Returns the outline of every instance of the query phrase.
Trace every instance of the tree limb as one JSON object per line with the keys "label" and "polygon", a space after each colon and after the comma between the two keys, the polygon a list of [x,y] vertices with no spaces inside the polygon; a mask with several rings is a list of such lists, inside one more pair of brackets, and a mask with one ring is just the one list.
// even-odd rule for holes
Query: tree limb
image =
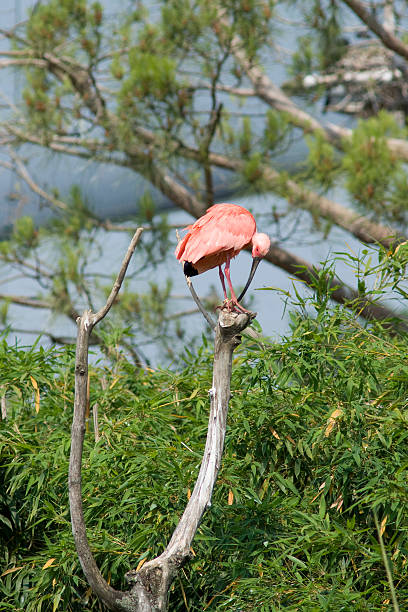
{"label": "tree limb", "polygon": [[93,315],[92,322],[92,326],[94,326],[104,318],[110,309],[118,294],[120,289],[130,261],[143,230],[143,228],[138,228],[135,233],[131,241],[119,272],[106,303],[97,313]]}
{"label": "tree limb", "polygon": [[[96,594],[110,609],[119,611],[126,610],[139,610],[139,608],[133,608],[121,603],[126,594],[111,587],[102,576],[91,551],[87,537],[83,512],[81,482],[81,469],[84,437],[85,431],[85,419],[87,403],[88,379],[88,349],[90,335],[94,326],[106,315],[118,294],[130,260],[141,233],[140,227],[133,237],[110,295],[104,307],[95,314],[88,310],[77,321],[78,328],[75,369],[75,388],[74,413],[72,427],[71,446],[68,481],[72,531],[78,555],[84,573],[92,589]],[[144,608],[149,612],[151,612],[151,608]]]}
{"label": "tree limb", "polygon": [[185,277],[186,279],[187,285],[196,304],[198,308],[203,315],[209,325],[211,329],[215,330],[216,326],[215,322],[209,314],[205,309],[196,292],[189,277]]}
{"label": "tree limb", "polygon": [[230,396],[230,386],[233,350],[240,344],[240,333],[249,325],[255,314],[240,314],[220,309],[215,339],[213,380],[210,392],[210,415],[206,442],[199,474],[192,495],[165,551],[158,557],[144,564],[139,572],[132,571],[127,574],[128,581],[135,586],[142,584],[154,592],[154,604],[160,612],[167,610],[168,590],[178,570],[190,558],[192,541],[205,511],[211,504],[212,491],[219,471],[224,445],[228,407]]}

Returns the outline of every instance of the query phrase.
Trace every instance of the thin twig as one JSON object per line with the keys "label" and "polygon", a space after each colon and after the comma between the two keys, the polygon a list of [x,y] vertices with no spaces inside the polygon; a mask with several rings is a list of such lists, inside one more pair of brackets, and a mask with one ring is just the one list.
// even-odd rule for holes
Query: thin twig
{"label": "thin twig", "polygon": [[129,263],[141,234],[143,232],[143,228],[138,228],[135,233],[130,244],[122,263],[121,268],[112,288],[111,292],[106,303],[97,313],[92,316],[92,324],[95,325],[106,316],[118,294],[127,270]]}
{"label": "thin twig", "polygon": [[189,289],[193,298],[199,309],[212,329],[215,330],[216,326],[216,323],[205,309],[196,292],[192,284],[192,282],[190,278],[186,276],[186,281]]}
{"label": "thin twig", "polygon": [[32,178],[29,174],[20,157],[9,147],[9,155],[13,160],[16,166],[16,170],[18,175],[25,181],[30,188],[42,198],[47,201],[55,207],[61,210],[67,210],[67,204],[49,194],[40,187]]}

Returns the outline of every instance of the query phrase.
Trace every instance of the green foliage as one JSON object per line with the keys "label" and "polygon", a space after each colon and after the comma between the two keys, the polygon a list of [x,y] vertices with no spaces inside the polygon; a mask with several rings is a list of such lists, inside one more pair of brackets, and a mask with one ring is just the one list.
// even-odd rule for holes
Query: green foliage
{"label": "green foliage", "polygon": [[326,189],[331,187],[338,176],[341,162],[340,157],[336,152],[333,146],[327,142],[323,134],[316,132],[313,137],[306,137],[306,141],[309,149],[309,153],[307,163],[311,173],[312,181]]}
{"label": "green foliage", "polygon": [[[408,543],[407,483],[408,447],[406,336],[392,336],[380,325],[361,327],[354,314],[339,307],[329,307],[330,285],[324,279],[331,271],[316,276],[314,297],[300,298],[292,316],[292,333],[278,343],[264,343],[261,348],[250,340],[235,354],[228,430],[223,461],[213,500],[193,543],[194,555],[171,590],[170,610],[276,610],[385,610],[391,599],[375,523],[378,518],[401,610],[408,606],[407,571]],[[91,418],[87,424],[83,480],[84,509],[90,543],[102,572],[115,587],[125,588],[124,573],[143,559],[157,555],[165,546],[194,486],[204,442],[208,409],[208,389],[211,384],[211,350],[206,337],[196,354],[186,350],[174,371],[135,369],[119,352],[113,369],[97,363],[90,368],[90,408],[98,406],[100,439],[96,440]],[[35,611],[100,609],[84,579],[74,550],[69,521],[66,480],[73,395],[73,350],[57,351],[12,347],[0,344],[1,388],[7,399],[8,419],[0,424],[0,524],[4,575],[0,590],[5,609]],[[404,244],[393,254],[380,252],[376,264],[368,251],[365,262],[341,255],[368,284],[375,275],[374,296],[390,282],[397,283],[407,259]]]}
{"label": "green foliage", "polygon": [[272,0],[233,0],[222,4],[233,18],[232,34],[238,34],[241,38],[245,47],[245,50],[250,60],[256,59],[262,46],[267,41],[271,31],[271,19],[276,3]]}
{"label": "green foliage", "polygon": [[303,76],[311,73],[317,68],[315,59],[315,55],[313,47],[313,36],[301,36],[298,41],[298,50],[292,56],[292,63],[290,67],[290,73],[294,76]]}
{"label": "green foliage", "polygon": [[243,170],[244,178],[251,184],[259,183],[259,182],[262,177],[262,172],[261,167],[262,161],[262,157],[260,153],[253,153],[248,159],[245,165]]}
{"label": "green foliage", "polygon": [[94,57],[99,45],[97,30],[101,23],[103,15],[102,5],[98,2],[89,3],[85,0],[51,0],[44,4],[40,4],[36,7],[27,23],[26,30],[27,39],[34,49],[42,53],[49,51],[54,51],[55,47],[67,40],[72,33],[80,36],[80,45],[89,57]]}
{"label": "green foliage", "polygon": [[17,219],[15,224],[13,234],[13,239],[15,242],[16,246],[20,251],[31,247],[36,246],[37,242],[38,234],[35,228],[33,218],[26,216]]}
{"label": "green foliage", "polygon": [[155,97],[160,101],[164,100],[167,96],[171,95],[175,88],[175,64],[171,59],[147,52],[142,52],[138,49],[133,49],[129,55],[129,62],[130,72],[122,87],[121,94],[122,98],[143,98],[148,95]]}
{"label": "green foliage", "polygon": [[23,216],[16,220],[9,239],[0,242],[0,253],[5,261],[22,260],[29,254],[31,250],[37,248],[39,244],[39,232],[35,226],[33,219],[27,216]]}
{"label": "green foliage", "polygon": [[249,117],[244,117],[242,124],[242,129],[239,140],[240,153],[245,159],[248,155],[252,149],[252,138],[253,138],[251,126],[251,122]]}
{"label": "green foliage", "polygon": [[272,109],[267,109],[266,118],[264,131],[263,142],[266,151],[276,151],[274,150],[283,144],[290,130],[289,124],[284,112],[279,112]]}
{"label": "green foliage", "polygon": [[310,32],[298,38],[298,49],[292,56],[290,72],[295,77],[302,77],[315,71],[329,69],[341,58],[347,49],[347,41],[344,37],[339,16],[339,5],[333,2],[324,3],[319,1],[309,3],[299,3]]}
{"label": "green foliage", "polygon": [[351,194],[357,206],[365,212],[371,212],[388,220],[397,221],[406,221],[408,186],[405,170],[402,163],[396,160],[386,145],[386,138],[401,136],[401,129],[397,126],[393,117],[382,110],[377,116],[364,121],[359,121],[357,126],[353,131],[352,137],[349,143],[345,143],[345,154],[343,158],[342,167],[346,175],[346,185]]}

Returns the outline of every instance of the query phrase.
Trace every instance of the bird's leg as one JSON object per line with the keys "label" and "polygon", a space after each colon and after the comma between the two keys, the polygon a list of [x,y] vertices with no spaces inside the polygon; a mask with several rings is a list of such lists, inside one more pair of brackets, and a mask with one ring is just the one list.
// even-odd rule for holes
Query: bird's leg
{"label": "bird's leg", "polygon": [[[225,266],[224,271],[229,287],[231,295],[231,300],[229,300],[228,308],[233,309],[234,307],[240,311],[245,313],[249,313],[249,311],[239,304],[232,285],[230,277],[230,259],[228,256]],[[233,305],[231,308],[231,304]]]}
{"label": "bird's leg", "polygon": [[223,289],[224,295],[224,299],[226,300],[228,299],[226,289],[224,278],[224,273],[223,275],[221,264],[219,267],[219,274]]}

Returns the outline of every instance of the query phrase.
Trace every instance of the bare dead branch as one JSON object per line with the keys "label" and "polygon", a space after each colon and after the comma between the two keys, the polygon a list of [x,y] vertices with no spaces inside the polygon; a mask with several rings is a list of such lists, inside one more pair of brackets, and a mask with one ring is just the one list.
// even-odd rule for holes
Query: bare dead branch
{"label": "bare dead branch", "polygon": [[0,300],[7,301],[16,304],[24,306],[28,306],[34,308],[48,309],[52,309],[52,303],[33,298],[27,298],[23,296],[14,295],[10,294],[6,294],[0,293]]}
{"label": "bare dead branch", "polygon": [[74,412],[71,437],[71,446],[68,481],[72,531],[79,559],[85,575],[92,589],[106,604],[111,610],[122,610],[119,604],[125,594],[112,588],[103,577],[95,561],[88,542],[83,512],[81,485],[81,469],[84,437],[85,431],[85,415],[87,403],[88,373],[88,349],[89,339],[93,326],[93,314],[89,311],[85,311],[78,321],[78,327],[75,374],[75,389]]}
{"label": "bare dead branch", "polygon": [[27,184],[31,189],[33,191],[53,206],[61,210],[67,210],[67,205],[62,201],[52,196],[42,189],[32,178],[28,172],[27,168],[24,165],[20,157],[9,146],[9,155],[13,160],[15,164],[15,168],[17,173]]}
{"label": "bare dead branch", "polygon": [[106,315],[110,309],[119,292],[129,264],[141,234],[143,232],[143,228],[138,228],[135,233],[132,239],[122,263],[121,268],[115,281],[107,301],[105,305],[92,317],[92,324],[93,326],[100,322]]}
{"label": "bare dead branch", "polygon": [[[96,594],[110,609],[119,611],[126,610],[131,610],[153,612],[152,608],[135,607],[135,601],[123,592],[115,590],[106,582],[99,569],[92,554],[87,537],[83,511],[81,485],[81,471],[88,389],[88,351],[90,335],[94,326],[106,315],[113,303],[119,291],[129,263],[142,230],[138,229],[133,238],[123,261],[120,271],[105,305],[96,315],[87,310],[77,321],[78,328],[76,353],[74,413],[72,427],[70,460],[68,482],[72,529],[77,552],[82,568],[91,587]],[[147,598],[142,590],[141,598]]]}
{"label": "bare dead branch", "polygon": [[189,277],[185,276],[187,285],[196,304],[198,308],[203,315],[209,325],[211,329],[215,330],[216,326],[215,322],[209,314],[204,307],[197,294],[195,290]]}
{"label": "bare dead branch", "polygon": [[248,326],[255,315],[240,314],[223,309],[219,313],[215,339],[213,379],[212,386],[209,392],[210,398],[210,415],[206,442],[199,474],[192,495],[165,551],[158,557],[144,564],[139,572],[132,571],[127,574],[128,581],[134,586],[141,585],[151,589],[154,596],[153,603],[158,611],[166,612],[169,588],[180,567],[190,558],[192,541],[206,509],[210,506],[212,493],[220,467],[224,444],[230,391],[230,386],[233,350],[240,344],[240,333]]}

